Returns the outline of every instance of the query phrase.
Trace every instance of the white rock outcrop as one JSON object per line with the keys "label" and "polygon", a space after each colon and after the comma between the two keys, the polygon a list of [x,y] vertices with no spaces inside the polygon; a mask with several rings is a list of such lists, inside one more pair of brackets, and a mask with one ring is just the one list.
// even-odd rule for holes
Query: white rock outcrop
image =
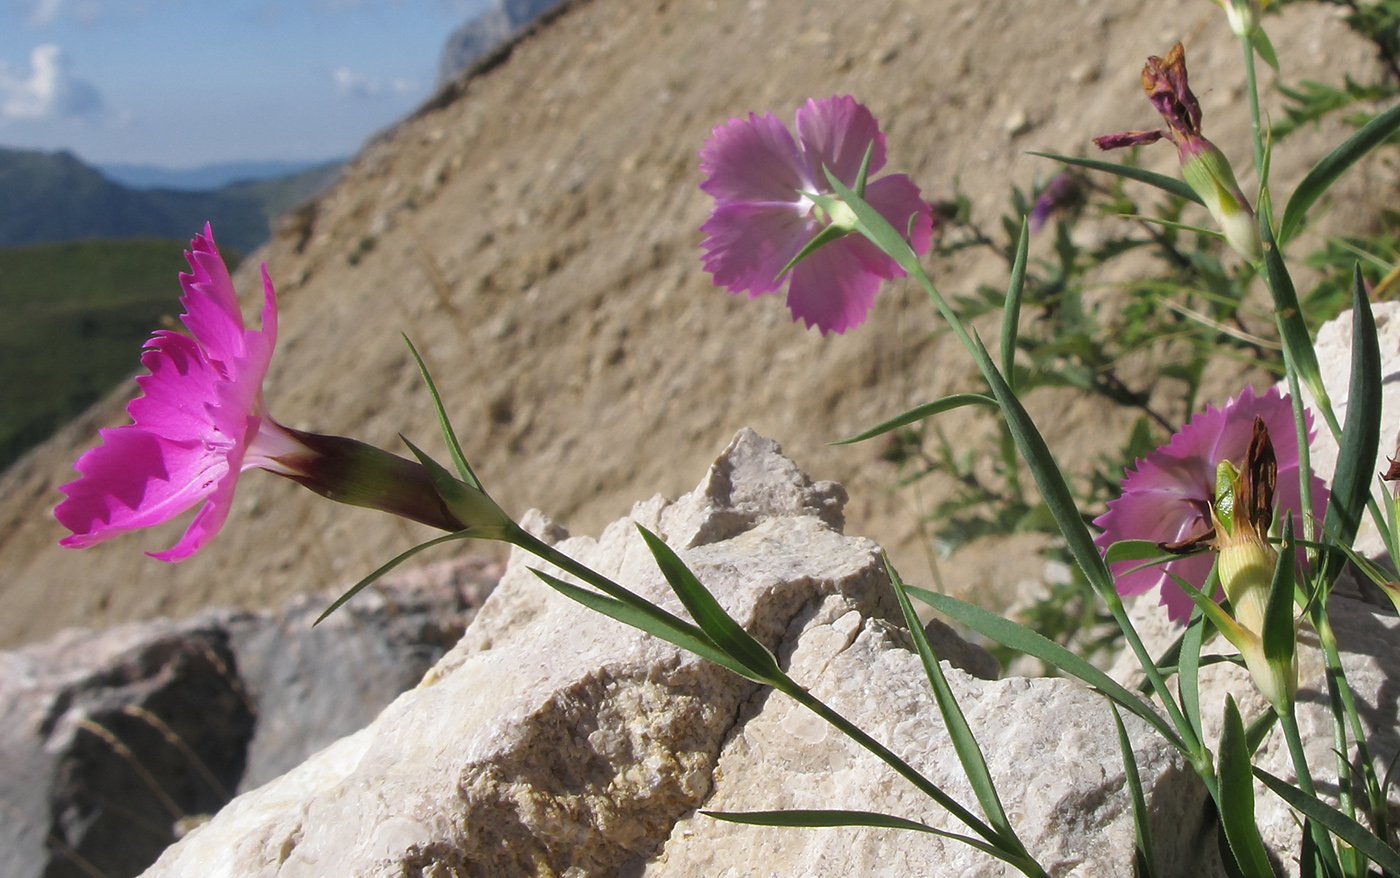
{"label": "white rock outcrop", "polygon": [[[399,697],[370,726],[322,751],[288,774],[239,798],[160,858],[147,876],[768,875],[1001,875],[1002,863],[934,836],[858,829],[783,830],[736,827],[696,813],[695,808],[760,809],[790,807],[872,808],[952,829],[947,816],[897,776],[786,699],[561,598],[528,572],[538,561],[518,554],[468,632],[415,689]],[[558,548],[675,612],[681,612],[635,529],[634,521],[659,532],[745,627],[772,648],[798,679],[964,801],[972,804],[920,668],[900,627],[877,545],[840,534],[843,489],[831,482],[813,483],[769,441],[743,430],[696,490],[673,504],[655,497],[593,539],[561,539]],[[1064,680],[978,680],[950,667],[949,675],[984,749],[1017,829],[1054,874],[1131,876],[1133,827],[1116,735],[1103,698]],[[1139,723],[1129,722],[1165,860],[1162,874],[1201,874],[1198,857],[1212,855],[1214,842],[1203,816],[1204,792],[1181,761]],[[557,540],[559,531],[536,513],[526,517],[533,532]]]}

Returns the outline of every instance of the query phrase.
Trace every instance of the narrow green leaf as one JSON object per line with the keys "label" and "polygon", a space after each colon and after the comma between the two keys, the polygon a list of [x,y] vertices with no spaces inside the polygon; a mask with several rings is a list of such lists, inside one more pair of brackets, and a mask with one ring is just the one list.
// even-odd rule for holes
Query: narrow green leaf
{"label": "narrow green leaf", "polygon": [[850,233],[846,230],[833,225],[827,225],[804,245],[783,268],[779,273],[779,277],[791,270],[800,262],[822,247]]}
{"label": "narrow green leaf", "polygon": [[1183,713],[1195,732],[1197,739],[1203,740],[1199,694],[1199,676],[1201,652],[1205,629],[1205,618],[1200,608],[1194,607],[1182,638],[1177,667],[1178,693]]}
{"label": "narrow green leaf", "polygon": [[535,568],[530,568],[533,573],[556,591],[588,608],[695,654],[751,680],[761,683],[766,682],[756,677],[744,666],[726,654],[700,633],[671,624],[639,608],[602,594],[567,582]]}
{"label": "narrow green leaf", "polygon": [[855,436],[829,444],[836,446],[855,443],[882,435],[898,428],[953,409],[971,405],[977,405],[995,408],[997,404],[994,399],[983,394],[965,393],[950,395],[916,407],[883,422]]}
{"label": "narrow green leaf", "polygon": [[1330,411],[1330,400],[1322,382],[1315,351],[1292,280],[1261,205],[1260,228],[1264,266],[1269,288],[1274,298],[1275,316],[1286,352],[1303,382],[1313,394],[1318,405]]}
{"label": "narrow green leaf", "polygon": [[456,468],[461,479],[478,490],[484,490],[469,465],[447,415],[439,393],[424,361],[412,341],[404,333],[403,338],[408,345],[430,393],[443,435]]}
{"label": "narrow green leaf", "polygon": [[856,215],[858,231],[867,237],[895,261],[908,275],[915,276],[922,272],[918,256],[898,230],[876,210],[846,186],[828,170],[824,168],[829,183],[836,194]]}
{"label": "narrow green leaf", "polygon": [[427,471],[435,489],[442,500],[450,509],[459,508],[469,501],[469,492],[473,491],[481,493],[479,488],[475,488],[453,477],[451,473],[406,438],[400,435],[401,439]]}
{"label": "narrow green leaf", "polygon": [[1246,740],[1248,751],[1252,757],[1258,750],[1269,733],[1278,722],[1278,714],[1272,710],[1267,710],[1253,721],[1246,729]]}
{"label": "narrow green leaf", "polygon": [[1071,555],[1090,583],[1102,595],[1116,594],[1112,575],[1097,548],[1060,469],[1039,431],[1016,395],[996,368],[980,339],[975,339],[974,354],[1002,410],[1008,428],[1031,471],[1042,498],[1060,529]]}
{"label": "narrow green leaf", "polygon": [[1007,378],[1009,384],[1014,384],[1014,363],[1019,321],[1028,257],[1029,230],[1026,219],[1023,217],[1015,259],[1012,269],[1003,311],[1000,338],[1000,356],[1002,372]]}
{"label": "narrow green leaf", "polygon": [[705,815],[722,821],[750,825],[806,828],[855,827],[871,827],[918,831],[962,842],[997,859],[1021,868],[1027,864],[978,839],[938,829],[919,822],[898,817],[870,812],[839,810],[793,810],[734,812],[700,811]]}
{"label": "narrow green leaf", "polygon": [[660,538],[639,524],[638,529],[666,579],[705,635],[722,651],[749,670],[748,674],[765,682],[775,683],[785,677],[772,654],[730,616],[677,555]]}
{"label": "narrow green leaf", "polygon": [[1261,26],[1254,32],[1254,47],[1263,61],[1276,73],[1280,72],[1279,63],[1272,42]]}
{"label": "narrow green leaf", "polygon": [[1181,739],[1168,721],[1144,701],[1086,660],[1040,634],[970,603],[913,586],[905,586],[909,594],[958,622],[1001,644],[1031,655],[1100,690],[1108,697],[1158,730],[1167,741],[1184,753],[1188,753]]}
{"label": "narrow green leaf", "polygon": [[1179,557],[1177,556],[1165,556],[1158,543],[1150,540],[1120,540],[1110,545],[1105,553],[1105,561],[1110,564],[1127,561],[1146,560],[1154,560],[1161,557]]}
{"label": "narrow green leaf", "polygon": [[1296,636],[1293,621],[1294,595],[1294,577],[1296,553],[1293,549],[1292,513],[1288,510],[1284,517],[1281,532],[1282,539],[1267,601],[1261,639],[1265,659],[1274,667],[1292,667]]}
{"label": "narrow green leaf", "polygon": [[449,541],[473,538],[468,530],[438,537],[413,547],[392,559],[358,582],[339,597],[313,621],[313,627],[318,624],[362,590],[402,563],[423,550]]}
{"label": "narrow green leaf", "polygon": [[[1354,270],[1353,304],[1352,357],[1346,415],[1340,440],[1338,460],[1324,523],[1324,531],[1334,536],[1338,544],[1350,547],[1353,543],[1369,498],[1373,467],[1377,458],[1381,412],[1381,364],[1375,323],[1360,270],[1357,266]],[[1335,549],[1328,549],[1321,580],[1326,585],[1330,585],[1345,563],[1345,554]]]}
{"label": "narrow green leaf", "polygon": [[1274,874],[1256,824],[1253,780],[1250,773],[1251,762],[1242,721],[1232,696],[1227,695],[1220,747],[1218,774],[1220,820],[1233,855],[1242,873],[1250,878],[1273,878]]}
{"label": "narrow green leaf", "polygon": [[1137,878],[1157,878],[1156,859],[1151,839],[1150,820],[1136,759],[1127,732],[1117,708],[1110,701],[1109,705],[1114,720],[1124,761],[1125,777],[1131,796],[1134,817],[1136,874]]}
{"label": "narrow green leaf", "polygon": [[1392,874],[1400,874],[1400,855],[1359,823],[1330,805],[1304,793],[1295,786],[1274,776],[1265,770],[1255,767],[1253,771],[1255,777],[1297,811],[1323,827]]}
{"label": "narrow green leaf", "polygon": [[1310,207],[1347,169],[1400,129],[1400,104],[1374,119],[1327,155],[1307,174],[1290,197],[1285,208],[1278,236],[1281,243],[1286,243],[1293,237]]}
{"label": "narrow green leaf", "polygon": [[1008,848],[1024,853],[1024,848],[1007,818],[979,745],[959,706],[928,640],[922,625],[910,601],[904,584],[885,556],[885,566],[908,628],[924,667],[949,736],[968,780],[989,823],[1004,840]]}
{"label": "narrow green leaf", "polygon": [[1030,151],[1029,154],[1054,160],[1066,164],[1109,173],[1128,179],[1149,184],[1170,194],[1198,204],[1204,204],[1199,195],[1183,180],[1143,169],[1114,162],[1084,158],[1079,158],[1044,152]]}

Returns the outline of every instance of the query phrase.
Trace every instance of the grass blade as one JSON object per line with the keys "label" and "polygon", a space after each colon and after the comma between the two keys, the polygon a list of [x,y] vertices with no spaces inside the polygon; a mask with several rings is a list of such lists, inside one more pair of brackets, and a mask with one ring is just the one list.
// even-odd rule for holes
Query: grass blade
{"label": "grass blade", "polygon": [[855,436],[829,444],[835,446],[857,443],[882,435],[898,428],[950,410],[971,405],[978,405],[996,408],[997,404],[994,399],[983,394],[965,393],[946,396],[934,401],[917,406],[901,414],[887,420]]}
{"label": "grass blade", "polygon": [[1280,243],[1285,243],[1293,237],[1310,207],[1339,177],[1357,161],[1400,129],[1400,104],[1371,121],[1321,160],[1309,171],[1290,197],[1284,211],[1278,236]]}

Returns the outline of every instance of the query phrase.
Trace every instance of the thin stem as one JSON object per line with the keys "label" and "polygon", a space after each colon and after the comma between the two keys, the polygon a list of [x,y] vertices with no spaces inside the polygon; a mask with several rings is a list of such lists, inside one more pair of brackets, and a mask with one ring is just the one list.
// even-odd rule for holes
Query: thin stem
{"label": "thin stem", "polygon": [[1267,201],[1261,196],[1268,182],[1264,179],[1265,157],[1264,139],[1261,125],[1255,59],[1255,49],[1253,36],[1245,33],[1241,38],[1244,54],[1247,92],[1249,100],[1251,118],[1254,164],[1261,194],[1259,200],[1261,210]]}
{"label": "thin stem", "polygon": [[[1330,698],[1337,725],[1341,724],[1339,713],[1345,716],[1356,744],[1358,761],[1365,786],[1372,825],[1382,832],[1388,825],[1388,803],[1378,779],[1370,756],[1365,733],[1342,663],[1336,638],[1324,605],[1320,603],[1315,606],[1309,618],[1318,634],[1323,653]],[[1334,729],[1334,744],[1338,744],[1339,785],[1345,802],[1350,801],[1350,765],[1346,758],[1346,728]],[[1354,817],[1354,810],[1349,808],[1345,812]],[[1340,782],[1345,769],[1346,783]]]}
{"label": "thin stem", "polygon": [[[1318,798],[1307,761],[1298,726],[1294,706],[1291,702],[1285,711],[1279,713],[1280,724],[1283,730],[1296,775],[1298,788],[1304,793],[1314,799]],[[1313,837],[1320,851],[1332,853],[1333,849],[1325,827],[1317,823],[1311,823]]]}
{"label": "thin stem", "polygon": [[[1124,605],[1110,582],[1107,588],[1097,588],[1138,659],[1146,676],[1188,749],[1186,754],[1214,797],[1216,788],[1214,773],[1206,750],[1183,715],[1148,651],[1129,620]],[[994,364],[982,361],[977,355],[977,347],[959,318],[918,263],[914,261],[910,274],[922,287],[960,341],[978,363],[990,384],[996,368]],[[1056,470],[1056,474],[1063,480],[1063,474]]]}

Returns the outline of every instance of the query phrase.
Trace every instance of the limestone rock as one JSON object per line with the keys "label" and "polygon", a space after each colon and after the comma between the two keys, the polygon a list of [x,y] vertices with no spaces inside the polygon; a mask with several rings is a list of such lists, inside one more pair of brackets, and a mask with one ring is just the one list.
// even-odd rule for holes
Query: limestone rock
{"label": "limestone rock", "polygon": [[189,621],[134,623],[103,631],[69,630],[42,644],[0,655],[0,863],[0,875],[11,878],[105,875],[114,878],[141,873],[187,827],[226,803],[232,794],[280,775],[332,741],[365,725],[388,701],[412,685],[456,641],[499,574],[478,560],[463,560],[407,571],[362,594],[316,629],[311,624],[331,598],[300,596],[278,613],[207,612]]}
{"label": "limestone rock", "polygon": [[253,731],[254,716],[233,675],[234,662],[226,631],[206,620],[180,625],[168,622],[130,624],[100,632],[72,630],[21,652],[0,653],[0,873],[9,878],[103,874],[115,878],[137,874],[173,840],[173,826],[180,817],[214,810],[226,801],[243,770],[246,747]]}
{"label": "limestone rock", "polygon": [[[518,552],[468,632],[415,689],[400,696],[369,727],[328,747],[285,776],[242,796],[163,855],[147,876],[493,875],[646,876],[767,874],[1004,874],[998,863],[970,849],[884,831],[745,830],[694,814],[696,808],[869,807],[946,826],[947,818],[894,773],[857,752],[822,722],[736,676],[576,605],[542,584],[527,568],[541,563]],[[538,512],[525,517],[527,527],[568,554],[675,612],[682,612],[633,525],[640,523],[665,537],[735,618],[778,654],[799,680],[902,753],[962,801],[972,801],[942,730],[917,658],[909,649],[876,545],[838,531],[844,490],[806,477],[769,440],[742,430],[697,489],[673,504],[654,497],[593,539],[567,538]],[[1133,825],[1112,720],[1101,696],[1063,680],[981,681],[945,665],[973,727],[981,736],[1016,827],[1056,874],[1130,875]],[[1213,835],[1201,836],[1203,790],[1180,759],[1137,723],[1129,721],[1168,874],[1200,874],[1199,863],[1213,851]],[[938,647],[954,653],[953,633],[943,629]]]}
{"label": "limestone rock", "polygon": [[[980,680],[945,666],[945,673],[983,749],[1003,803],[1028,849],[1052,875],[1133,876],[1133,828],[1117,737],[1106,700],[1077,683],[1061,679]],[[707,811],[833,808],[865,810],[920,820],[947,831],[968,831],[882,763],[784,695],[764,691],[745,709],[749,715],[727,743],[716,770],[716,791],[704,804]],[[883,621],[865,618],[833,596],[795,622],[788,668],[796,679],[822,700],[888,745],[940,787],[976,811],[975,798],[960,769],[917,657],[906,648],[904,635]],[[660,855],[640,873],[645,878],[755,875],[798,876],[1002,876],[1020,872],[967,846],[920,833],[853,828],[811,830],[744,826],[693,813],[678,825]],[[1213,828],[1204,820],[1204,789],[1178,755],[1146,725],[1130,717],[1126,721],[1150,804],[1161,875],[1204,876],[1215,866]]]}

